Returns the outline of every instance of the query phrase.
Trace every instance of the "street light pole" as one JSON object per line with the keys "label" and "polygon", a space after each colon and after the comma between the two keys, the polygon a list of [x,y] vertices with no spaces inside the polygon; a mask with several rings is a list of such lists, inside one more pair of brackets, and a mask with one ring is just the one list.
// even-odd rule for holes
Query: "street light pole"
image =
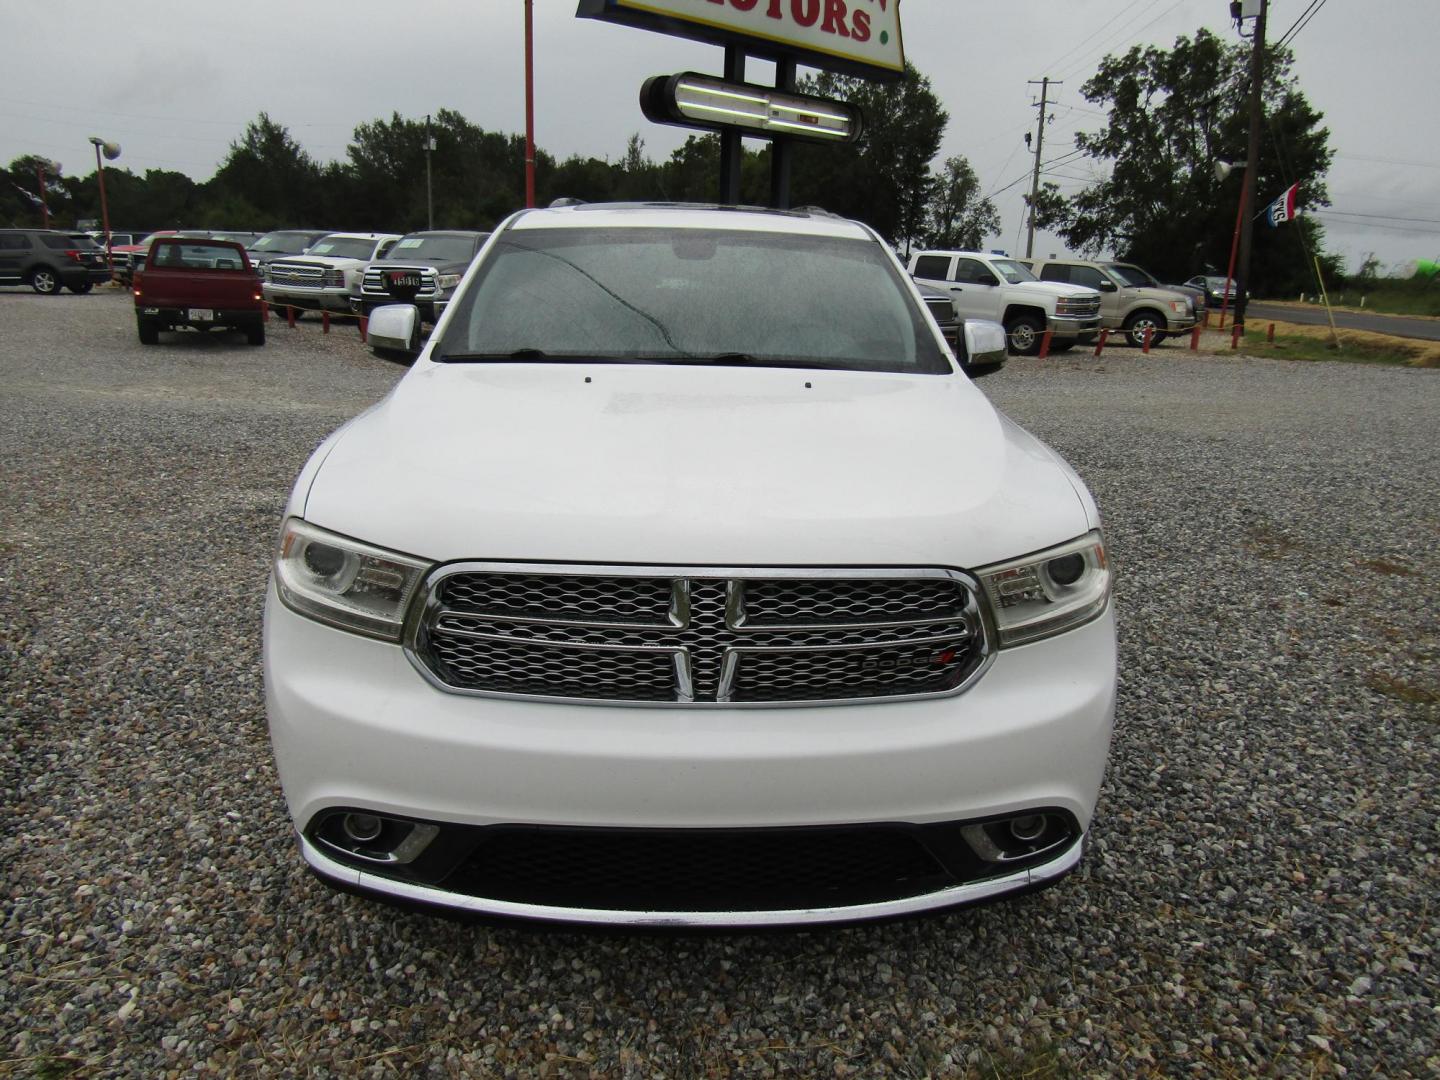
{"label": "street light pole", "polygon": [[[1225,281],[1222,294],[1222,306],[1220,315],[1219,328],[1224,329],[1226,312],[1229,305],[1231,288],[1233,283],[1238,249],[1247,203],[1247,187],[1243,182]],[[1223,181],[1237,166],[1227,162],[1217,162],[1215,168],[1217,179]],[[1243,323],[1243,319],[1237,318],[1237,322]],[[1238,168],[1247,168],[1243,164]]]}
{"label": "street light pole", "polygon": [[104,156],[113,160],[119,156],[120,150],[118,144],[111,143],[92,135],[89,139],[95,148],[102,215],[102,223],[105,237],[106,259],[107,269],[113,278],[113,255],[103,170],[102,153],[103,147]]}
{"label": "street light pole", "polygon": [[533,49],[533,0],[525,0],[524,8],[525,30],[525,92],[526,96],[525,111],[526,133],[525,156],[525,186],[526,208],[535,207],[535,178]]}
{"label": "street light pole", "polygon": [[[43,228],[48,230],[50,226],[46,196],[46,174],[47,164],[53,166],[54,163],[48,163],[44,161],[37,161],[36,166],[40,200],[41,200]],[[58,172],[58,166],[54,166],[52,171]]]}
{"label": "street light pole", "polygon": [[1235,284],[1236,294],[1234,323],[1243,335],[1245,321],[1250,273],[1254,216],[1248,209],[1253,205],[1258,172],[1261,129],[1263,125],[1263,93],[1265,38],[1268,0],[1261,0],[1254,24],[1250,97],[1249,140],[1242,198],[1242,214],[1237,275]]}

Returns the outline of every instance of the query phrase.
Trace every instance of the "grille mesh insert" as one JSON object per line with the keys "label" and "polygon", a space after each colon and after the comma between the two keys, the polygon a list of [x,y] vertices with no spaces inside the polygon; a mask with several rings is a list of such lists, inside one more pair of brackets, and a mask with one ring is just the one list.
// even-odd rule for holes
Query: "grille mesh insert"
{"label": "grille mesh insert", "polygon": [[444,686],[460,691],[598,701],[788,704],[946,693],[960,687],[983,663],[986,653],[977,597],[962,579],[939,572],[863,577],[863,571],[845,571],[846,576],[767,577],[752,571],[742,576],[670,576],[661,571],[586,574],[573,567],[519,572],[461,567],[432,581],[426,611],[414,639],[414,653]]}

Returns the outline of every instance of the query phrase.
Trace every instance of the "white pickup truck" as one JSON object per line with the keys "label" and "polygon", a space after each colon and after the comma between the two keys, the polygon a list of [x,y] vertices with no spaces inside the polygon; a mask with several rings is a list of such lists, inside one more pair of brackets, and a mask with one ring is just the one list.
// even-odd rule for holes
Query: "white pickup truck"
{"label": "white pickup truck", "polygon": [[910,274],[921,283],[950,292],[959,317],[992,320],[1005,326],[1012,353],[1032,356],[1039,352],[1046,330],[1051,332],[1050,351],[1062,351],[1093,339],[1100,327],[1101,295],[1094,289],[1053,282],[1042,282],[1024,265],[1007,257],[970,251],[923,251],[912,254],[908,267]]}

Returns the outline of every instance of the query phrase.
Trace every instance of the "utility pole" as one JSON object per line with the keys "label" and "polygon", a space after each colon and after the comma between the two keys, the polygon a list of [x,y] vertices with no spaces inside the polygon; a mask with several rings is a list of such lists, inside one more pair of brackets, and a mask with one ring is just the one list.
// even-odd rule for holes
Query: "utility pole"
{"label": "utility pole", "polygon": [[434,139],[431,134],[431,117],[428,113],[426,117],[425,136],[427,190],[427,229],[433,231],[434,227],[431,155],[435,147]]}
{"label": "utility pole", "polygon": [[1268,0],[1259,0],[1259,10],[1254,23],[1250,96],[1249,138],[1246,168],[1244,172],[1242,201],[1243,215],[1241,226],[1239,259],[1235,285],[1236,291],[1234,324],[1243,335],[1247,308],[1254,219],[1254,212],[1261,133],[1264,121],[1263,106],[1265,39]]}
{"label": "utility pole", "polygon": [[[1026,258],[1032,257],[1040,179],[1041,158],[1048,100],[1048,87],[1053,83],[1047,76],[1037,82],[1042,86],[1034,154],[1035,158],[1030,203],[1029,222],[1026,245]],[[1037,80],[1029,80],[1030,85],[1036,84]],[[1059,80],[1053,85],[1064,85]]]}
{"label": "utility pole", "polygon": [[534,84],[533,61],[533,0],[524,0],[525,120],[526,129],[525,148],[525,207],[534,208],[536,201],[536,182],[535,177],[536,161],[534,131]]}

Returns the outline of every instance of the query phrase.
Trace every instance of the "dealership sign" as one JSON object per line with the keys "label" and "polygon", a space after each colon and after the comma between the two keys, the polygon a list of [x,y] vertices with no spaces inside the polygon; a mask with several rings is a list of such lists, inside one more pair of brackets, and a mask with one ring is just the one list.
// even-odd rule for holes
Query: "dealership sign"
{"label": "dealership sign", "polygon": [[791,58],[808,65],[876,79],[897,79],[903,74],[904,61],[899,12],[900,0],[579,0],[578,15],[739,48],[750,55]]}

